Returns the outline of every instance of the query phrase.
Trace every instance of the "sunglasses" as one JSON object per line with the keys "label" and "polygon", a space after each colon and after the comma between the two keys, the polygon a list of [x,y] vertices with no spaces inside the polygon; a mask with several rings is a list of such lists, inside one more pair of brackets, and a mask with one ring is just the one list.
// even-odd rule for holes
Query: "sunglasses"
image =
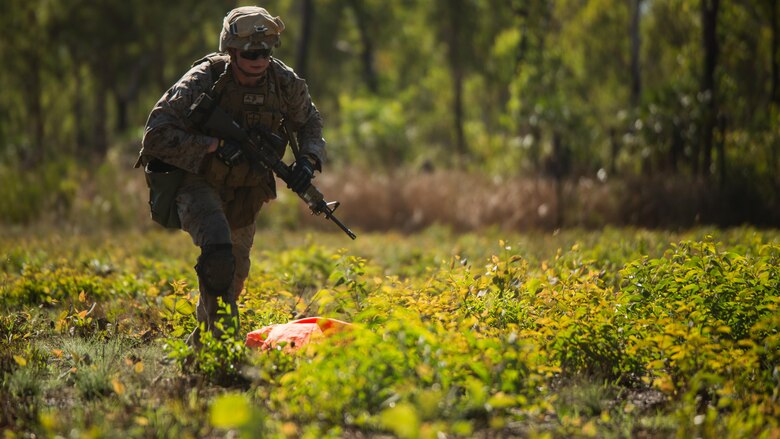
{"label": "sunglasses", "polygon": [[256,60],[259,58],[269,59],[272,54],[272,49],[259,49],[261,50],[243,51],[239,51],[239,56],[244,59],[251,60]]}

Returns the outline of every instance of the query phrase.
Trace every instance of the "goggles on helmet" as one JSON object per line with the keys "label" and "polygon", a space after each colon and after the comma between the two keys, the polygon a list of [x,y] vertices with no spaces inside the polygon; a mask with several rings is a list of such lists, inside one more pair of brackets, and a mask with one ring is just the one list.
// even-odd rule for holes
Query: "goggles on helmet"
{"label": "goggles on helmet", "polygon": [[231,10],[223,21],[223,26],[220,36],[219,50],[223,52],[230,48],[247,51],[262,49],[271,49],[281,44],[281,33],[286,27],[279,17],[272,16],[263,8],[252,6],[245,6]]}
{"label": "goggles on helmet", "polygon": [[261,13],[242,15],[237,17],[229,25],[229,33],[240,38],[245,38],[256,34],[269,35],[279,35],[284,29],[284,25],[280,19],[265,15]]}

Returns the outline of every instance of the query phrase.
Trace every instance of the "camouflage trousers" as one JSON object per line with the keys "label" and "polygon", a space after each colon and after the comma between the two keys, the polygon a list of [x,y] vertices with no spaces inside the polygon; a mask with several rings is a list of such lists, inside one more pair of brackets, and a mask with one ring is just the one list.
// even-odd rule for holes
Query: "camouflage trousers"
{"label": "camouflage trousers", "polygon": [[237,306],[237,299],[242,291],[250,269],[250,251],[252,247],[255,231],[254,221],[246,227],[232,228],[224,213],[223,195],[231,188],[222,188],[218,190],[207,182],[204,177],[194,174],[186,174],[176,196],[177,207],[183,230],[189,233],[195,245],[201,247],[209,245],[232,244],[232,252],[235,259],[235,269],[231,287],[222,298],[205,292],[203,286],[199,285],[200,294],[196,310],[198,326],[188,338],[189,344],[200,346],[200,335],[202,326],[219,340],[223,333],[233,327],[234,336],[238,334],[239,326],[239,318]]}

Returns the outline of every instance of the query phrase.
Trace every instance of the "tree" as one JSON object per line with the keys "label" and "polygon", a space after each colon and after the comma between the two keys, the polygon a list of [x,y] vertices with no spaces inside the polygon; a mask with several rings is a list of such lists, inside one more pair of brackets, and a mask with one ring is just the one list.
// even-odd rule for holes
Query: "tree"
{"label": "tree", "polygon": [[772,100],[776,105],[780,105],[780,8],[777,1],[771,1],[770,13],[772,42],[771,47],[771,64],[772,68],[771,83],[771,92]]}
{"label": "tree", "polygon": [[[46,56],[44,50],[50,46],[46,30],[49,10],[47,2],[12,0],[0,18],[0,54],[6,63],[6,68],[11,74],[3,73],[3,96],[0,100],[4,102],[8,112],[4,112],[3,120],[7,120],[9,133],[3,140],[14,139],[17,143],[22,161],[27,167],[32,167],[46,159],[46,115],[44,109],[44,89],[47,81],[46,72],[50,58]],[[14,72],[22,73],[14,76]]]}
{"label": "tree", "polygon": [[630,30],[631,40],[631,70],[632,74],[631,91],[631,105],[636,108],[640,103],[642,89],[641,82],[640,56],[641,42],[640,21],[642,4],[642,0],[629,0],[632,5],[631,26]]}
{"label": "tree", "polygon": [[308,61],[310,44],[312,31],[311,31],[314,21],[314,4],[313,0],[303,0],[301,3],[300,13],[301,17],[301,29],[297,47],[295,68],[298,74],[302,77],[307,77]]}
{"label": "tree", "polygon": [[[701,165],[701,172],[706,175],[710,172],[714,132],[716,128],[718,113],[718,91],[715,76],[718,61],[719,49],[718,45],[717,24],[720,0],[701,0],[702,41],[703,57],[703,67],[700,90],[704,99],[703,106],[702,140],[701,142],[703,155]],[[694,166],[697,168],[698,156]]]}
{"label": "tree", "polygon": [[366,3],[362,0],[349,0],[348,3],[351,10],[353,11],[360,37],[361,47],[361,56],[360,56],[364,81],[369,90],[373,93],[378,93],[378,79],[374,67],[374,45],[370,30],[372,23],[369,22],[369,15],[366,10]]}
{"label": "tree", "polygon": [[468,49],[471,45],[468,40],[470,33],[470,29],[475,29],[474,19],[476,15],[469,0],[437,0],[434,5],[433,11],[437,19],[439,37],[445,48],[447,65],[450,71],[452,82],[452,116],[455,139],[455,152],[460,162],[469,154],[464,132],[464,104],[463,100],[464,88],[464,81],[467,70],[469,53]]}

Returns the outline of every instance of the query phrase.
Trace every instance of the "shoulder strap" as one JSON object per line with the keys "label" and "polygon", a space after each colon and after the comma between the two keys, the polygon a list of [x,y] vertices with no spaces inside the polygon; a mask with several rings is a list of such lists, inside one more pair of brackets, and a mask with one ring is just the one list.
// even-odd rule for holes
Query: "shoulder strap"
{"label": "shoulder strap", "polygon": [[209,68],[212,78],[217,78],[214,82],[208,93],[213,99],[218,100],[228,76],[227,73],[228,72],[229,56],[225,54],[217,52],[213,52],[198,60],[192,64],[193,67],[204,62],[209,62]]}
{"label": "shoulder strap", "polygon": [[[286,136],[289,140],[291,149],[296,160],[299,160],[300,156],[300,150],[295,133],[290,128],[285,113],[282,113],[282,127]],[[271,62],[270,70],[273,76],[273,80],[275,84],[277,94],[281,103],[285,98],[281,91],[281,84],[279,80],[279,76],[276,71],[274,64],[275,61],[277,66],[283,64],[274,58]],[[285,109],[287,109],[287,105],[285,103]]]}
{"label": "shoulder strap", "polygon": [[285,117],[282,120],[282,126],[284,131],[286,135],[289,140],[291,149],[296,160],[296,161],[300,159],[300,150],[295,133],[290,130],[289,125]]}

